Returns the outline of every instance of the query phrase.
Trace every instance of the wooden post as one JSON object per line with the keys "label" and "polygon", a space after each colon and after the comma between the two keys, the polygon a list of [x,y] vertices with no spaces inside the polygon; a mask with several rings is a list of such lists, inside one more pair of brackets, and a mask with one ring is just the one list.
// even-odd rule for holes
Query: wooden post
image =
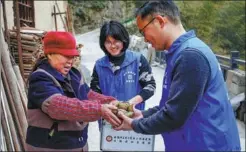
{"label": "wooden post", "polygon": [[[56,12],[56,8],[54,4],[54,16],[55,26],[56,32],[57,30],[57,23]],[[52,15],[53,15],[53,14],[52,13]]]}
{"label": "wooden post", "polygon": [[55,4],[57,8],[58,12],[59,15],[62,21],[65,31],[69,31],[67,29],[67,27],[64,20],[63,21],[62,14],[66,14],[67,13],[62,13],[59,8],[57,1],[58,0],[55,0]]}
{"label": "wooden post", "polygon": [[[0,106],[2,110],[2,114],[3,114],[0,119],[1,119],[1,123],[3,131],[5,136],[6,144],[7,149],[5,150],[11,151],[15,151],[14,143],[13,143],[14,141],[12,137],[16,135],[11,136],[13,135],[11,135],[11,130],[10,128],[14,126],[10,126],[9,120],[7,116],[7,112],[8,104],[5,105],[6,100],[5,102],[4,100],[6,99],[6,94],[3,94],[4,90],[5,89],[1,90],[0,91],[0,95],[1,101]],[[0,80],[0,84],[2,87],[3,83],[2,85],[2,80]]]}
{"label": "wooden post", "polygon": [[[66,27],[68,27],[68,21],[67,16],[64,16],[65,24],[66,22]],[[67,28],[67,32],[68,30],[70,28]]]}
{"label": "wooden post", "polygon": [[35,27],[35,13],[34,0],[31,1],[33,8],[32,6],[31,12],[33,19],[33,27]]}
{"label": "wooden post", "polygon": [[69,4],[67,7],[67,16],[68,26],[68,30],[70,33],[74,33],[73,28],[73,20],[71,10]]}
{"label": "wooden post", "polygon": [[[17,116],[23,115],[23,112],[21,115],[18,111],[18,109],[19,108],[15,107],[16,106],[14,105],[19,106],[14,103],[13,97],[10,92],[10,88],[11,89],[8,84],[8,79],[7,81],[6,74],[4,68],[3,69],[1,72],[1,73],[3,77],[3,83],[4,83],[3,85],[6,90],[6,96],[7,100],[9,103],[9,107],[8,107],[13,115],[10,116],[15,119],[12,119],[16,121],[12,122],[16,124],[15,125],[17,129],[15,129],[16,131],[15,136],[18,136],[17,135],[17,132],[20,138],[21,145],[16,143],[13,145],[18,146],[15,148],[19,149],[21,149],[17,147],[22,147],[22,149],[24,149],[25,141],[25,137],[26,131],[22,131],[28,127],[23,128],[20,123],[21,123],[23,119],[22,119]],[[14,129],[14,125],[10,125],[13,127]],[[17,138],[17,137],[14,137],[16,138]]]}
{"label": "wooden post", "polygon": [[[68,31],[66,21],[65,23],[63,16],[62,18],[62,14],[66,14],[66,12],[60,12],[60,11],[57,1],[55,1],[54,9],[54,13],[53,11],[52,16],[54,15],[56,30],[57,32],[57,22],[56,15],[59,15],[63,24],[65,31]],[[56,8],[57,10],[59,12],[56,12]]]}
{"label": "wooden post", "polygon": [[10,39],[9,38],[8,28],[8,24],[7,20],[6,11],[5,0],[0,0],[2,1],[3,15],[4,25],[5,29],[4,33],[5,31],[5,36],[7,44],[9,45],[10,41],[9,43]]}
{"label": "wooden post", "polygon": [[1,71],[5,73],[2,75],[5,80],[3,81],[9,89],[6,94],[9,93],[13,100],[13,103],[10,104],[10,106],[14,106],[15,107],[14,110],[15,111],[17,115],[15,121],[18,121],[20,125],[16,128],[21,131],[19,131],[22,144],[18,144],[24,146],[25,140],[26,130],[28,125],[27,122],[26,117],[23,106],[22,105],[20,95],[17,86],[16,87],[17,80],[13,69],[11,63],[9,56],[9,51],[7,51],[7,47],[5,43],[4,42],[3,34],[0,32],[1,33],[0,38],[0,50],[2,54],[1,56],[3,57],[1,60],[2,69]]}
{"label": "wooden post", "polygon": [[21,42],[20,29],[20,25],[19,10],[19,1],[17,0],[15,2],[15,14],[16,18],[15,20],[16,22],[17,34],[18,50],[19,65],[22,77],[24,78],[24,70],[22,56],[22,49]]}

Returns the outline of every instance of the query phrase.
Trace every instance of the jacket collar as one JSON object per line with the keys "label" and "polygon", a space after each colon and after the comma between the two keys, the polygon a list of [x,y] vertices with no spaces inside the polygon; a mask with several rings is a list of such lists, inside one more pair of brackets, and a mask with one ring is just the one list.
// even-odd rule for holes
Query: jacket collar
{"label": "jacket collar", "polygon": [[64,76],[50,65],[47,59],[43,61],[42,61],[41,65],[37,68],[39,68],[43,69],[48,72],[53,76],[59,81],[60,81],[64,82],[65,80],[64,81],[65,77]]}
{"label": "jacket collar", "polygon": [[[125,55],[124,61],[123,62],[120,66],[120,68],[122,68],[128,65],[134,61],[136,59],[130,56],[132,55],[129,54],[133,54],[128,50],[126,50]],[[103,67],[107,67],[111,69],[110,60],[109,62],[109,58],[110,57],[106,56],[101,59],[103,60],[100,60],[99,65]]]}
{"label": "jacket collar", "polygon": [[189,39],[195,37],[196,37],[195,31],[194,30],[190,30],[192,31],[189,31],[182,35],[173,42],[173,43],[166,53],[167,55],[171,54],[181,46],[182,44],[183,43]]}

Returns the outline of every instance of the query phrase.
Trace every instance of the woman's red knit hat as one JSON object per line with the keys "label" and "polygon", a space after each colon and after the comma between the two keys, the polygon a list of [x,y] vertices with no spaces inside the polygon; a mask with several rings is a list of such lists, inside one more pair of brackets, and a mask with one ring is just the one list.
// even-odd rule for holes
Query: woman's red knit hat
{"label": "woman's red knit hat", "polygon": [[76,41],[74,37],[71,33],[67,32],[55,31],[49,31],[51,32],[47,32],[43,39],[44,49],[44,53],[45,55],[54,53],[61,54],[65,56],[79,56],[79,53],[76,48]]}

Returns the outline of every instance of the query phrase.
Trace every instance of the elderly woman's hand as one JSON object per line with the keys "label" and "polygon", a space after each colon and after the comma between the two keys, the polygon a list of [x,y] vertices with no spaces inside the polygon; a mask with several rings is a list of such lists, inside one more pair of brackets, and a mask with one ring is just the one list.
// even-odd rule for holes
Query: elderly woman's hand
{"label": "elderly woman's hand", "polygon": [[117,106],[119,102],[118,100],[113,100],[108,104],[112,105]]}
{"label": "elderly woman's hand", "polygon": [[116,106],[109,104],[103,104],[101,108],[101,114],[103,118],[107,121],[113,126],[117,126],[117,127],[121,125],[121,121],[112,111],[112,110],[116,110],[117,108]]}

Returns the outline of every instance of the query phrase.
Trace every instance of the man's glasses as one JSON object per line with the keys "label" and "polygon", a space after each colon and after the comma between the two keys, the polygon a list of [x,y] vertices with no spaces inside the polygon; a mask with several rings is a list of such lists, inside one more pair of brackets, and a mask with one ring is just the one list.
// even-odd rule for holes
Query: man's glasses
{"label": "man's glasses", "polygon": [[155,17],[153,17],[143,28],[138,31],[144,36],[144,30],[148,25],[154,21]]}

